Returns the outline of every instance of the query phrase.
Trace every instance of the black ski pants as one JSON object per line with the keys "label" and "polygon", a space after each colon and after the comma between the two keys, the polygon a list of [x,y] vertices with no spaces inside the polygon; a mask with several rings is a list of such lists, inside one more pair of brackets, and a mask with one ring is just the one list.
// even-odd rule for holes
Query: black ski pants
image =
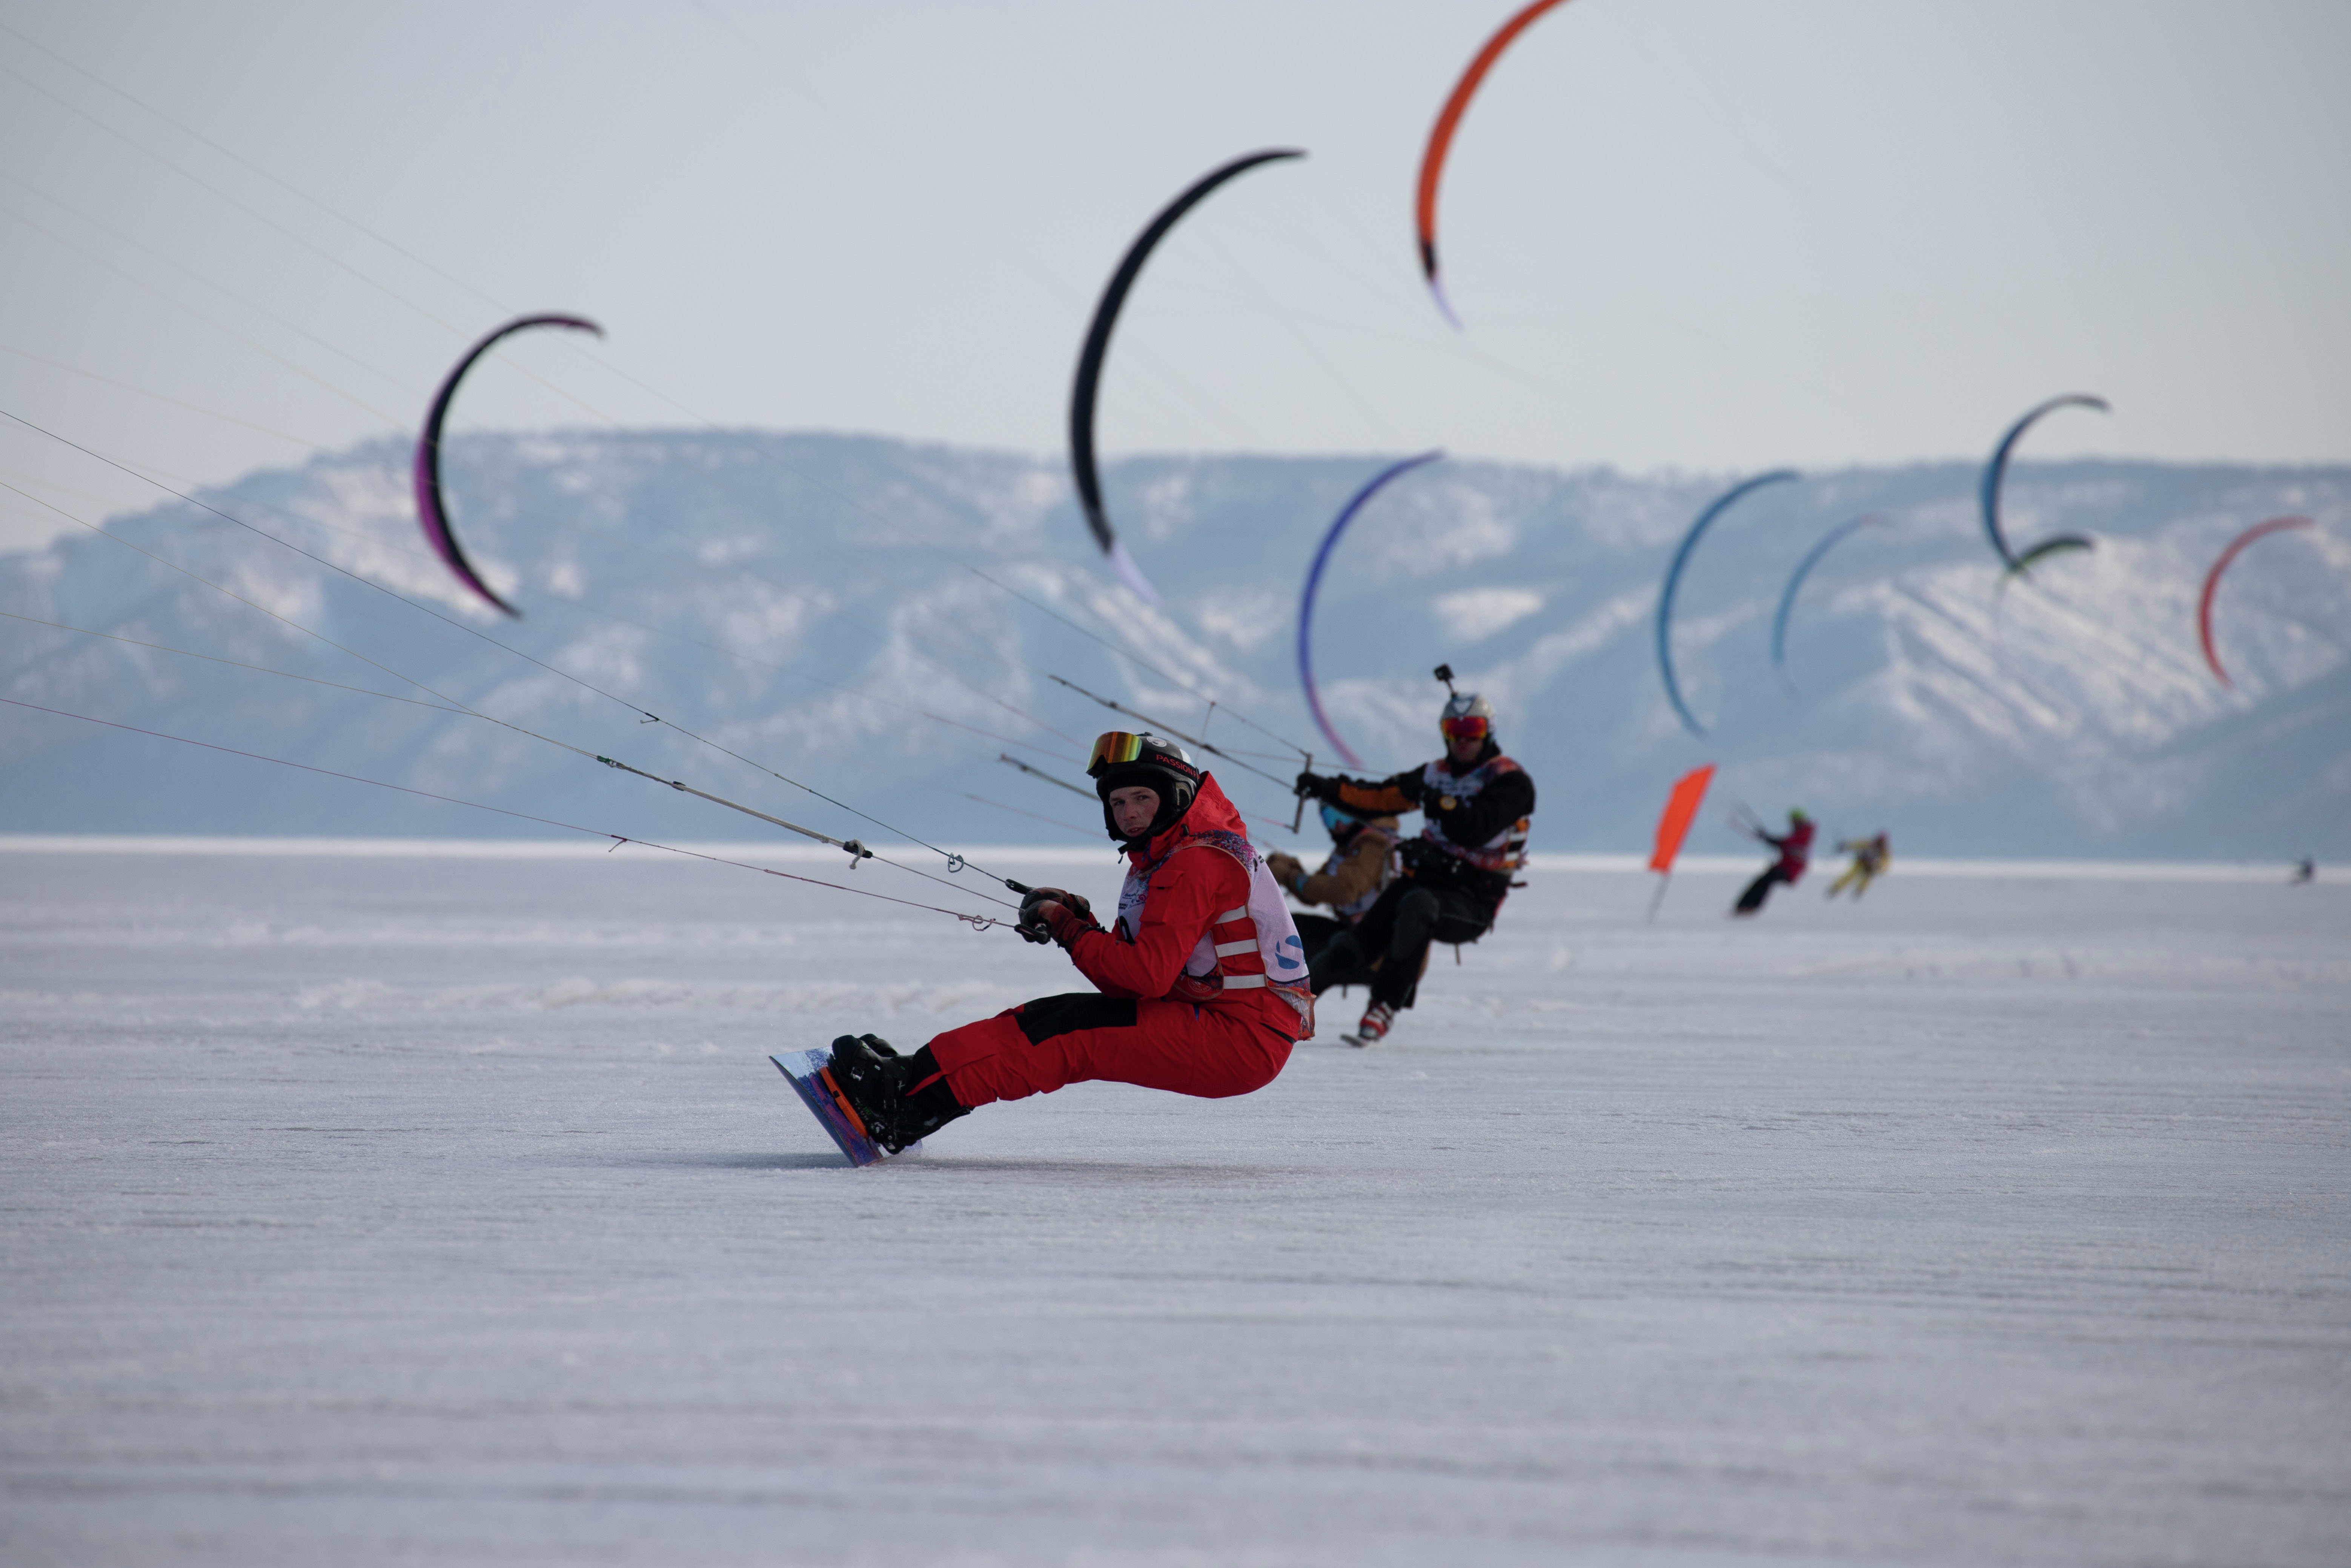
{"label": "black ski pants", "polygon": [[1301,942],[1304,956],[1311,968],[1316,958],[1338,934],[1349,928],[1348,923],[1342,919],[1313,914],[1293,912],[1293,921]]}
{"label": "black ski pants", "polygon": [[1335,936],[1309,970],[1311,988],[1318,994],[1333,986],[1351,982],[1344,976],[1358,975],[1375,957],[1381,960],[1378,971],[1370,977],[1371,1000],[1396,1008],[1410,1007],[1429,947],[1435,943],[1476,942],[1492,924],[1493,905],[1458,889],[1426,886],[1405,877],[1392,883],[1357,925]]}
{"label": "black ski pants", "polygon": [[1775,864],[1758,876],[1742,894],[1735,905],[1733,913],[1740,915],[1752,915],[1761,909],[1773,886],[1793,881],[1780,865]]}
{"label": "black ski pants", "polygon": [[1360,947],[1350,947],[1354,961],[1343,969],[1330,968],[1325,978],[1314,979],[1311,977],[1327,974],[1321,958],[1333,942],[1354,928],[1344,919],[1310,914],[1292,915],[1309,966],[1311,981],[1317,994],[1325,988],[1371,983],[1373,956],[1364,955]]}

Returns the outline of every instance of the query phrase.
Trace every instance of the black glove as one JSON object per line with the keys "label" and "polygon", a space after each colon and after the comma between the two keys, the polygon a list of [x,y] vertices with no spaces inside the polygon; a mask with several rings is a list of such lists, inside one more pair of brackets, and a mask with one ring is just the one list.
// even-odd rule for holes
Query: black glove
{"label": "black glove", "polygon": [[1040,945],[1051,939],[1041,915],[1041,906],[1048,902],[1060,902],[1070,896],[1062,890],[1048,887],[1032,887],[1023,894],[1016,921],[1016,929],[1025,940]]}
{"label": "black glove", "polygon": [[1090,903],[1084,897],[1053,887],[1032,888],[1022,899],[1016,928],[1022,937],[1034,944],[1057,943],[1067,949],[1084,931],[1102,929],[1091,912]]}
{"label": "black glove", "polygon": [[1310,771],[1301,771],[1297,777],[1293,788],[1293,794],[1335,804],[1340,802],[1341,779],[1316,775]]}

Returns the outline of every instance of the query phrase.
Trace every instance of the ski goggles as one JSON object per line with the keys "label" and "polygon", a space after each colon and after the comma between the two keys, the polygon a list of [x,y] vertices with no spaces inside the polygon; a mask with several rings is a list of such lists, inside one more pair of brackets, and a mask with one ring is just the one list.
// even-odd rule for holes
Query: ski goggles
{"label": "ski goggles", "polygon": [[1485,739],[1490,736],[1490,721],[1484,716],[1472,715],[1443,718],[1440,722],[1441,734],[1447,739]]}
{"label": "ski goggles", "polygon": [[1098,779],[1109,768],[1134,762],[1144,754],[1147,737],[1144,735],[1126,732],[1108,732],[1099,736],[1093,744],[1086,768],[1087,776]]}
{"label": "ski goggles", "polygon": [[1361,820],[1352,813],[1339,807],[1324,802],[1320,808],[1320,816],[1327,831],[1335,835],[1347,827],[1357,824]]}

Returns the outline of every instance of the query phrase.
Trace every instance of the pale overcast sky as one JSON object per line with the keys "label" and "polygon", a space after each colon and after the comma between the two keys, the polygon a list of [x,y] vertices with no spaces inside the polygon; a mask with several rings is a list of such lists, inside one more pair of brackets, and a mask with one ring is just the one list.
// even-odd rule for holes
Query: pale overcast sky
{"label": "pale overcast sky", "polygon": [[[1445,92],[1511,4],[1160,0],[354,5],[18,1],[0,10],[0,409],[175,479],[211,483],[416,425],[433,384],[464,344],[513,310],[562,308],[600,318],[607,342],[517,341],[470,382],[457,427],[697,423],[835,429],[1059,453],[1072,361],[1098,291],[1133,233],[1198,172],[1249,149],[1296,144],[1311,156],[1249,173],[1194,211],[1144,272],[1114,343],[1102,401],[1105,451],[1452,452],[1570,465],[1729,470],[1980,455],[2013,414],[2059,391],[2103,392],[2116,412],[2051,420],[2032,451],[2266,461],[2351,461],[2350,8],[2339,4],[1574,0],[1537,23],[1494,70],[1456,143],[1441,214],[1447,288],[1468,330],[1448,329],[1420,287],[1409,219],[1419,149]],[[154,498],[139,485],[12,424],[0,433],[0,476],[87,517]],[[66,524],[0,491],[0,549],[39,542]]]}

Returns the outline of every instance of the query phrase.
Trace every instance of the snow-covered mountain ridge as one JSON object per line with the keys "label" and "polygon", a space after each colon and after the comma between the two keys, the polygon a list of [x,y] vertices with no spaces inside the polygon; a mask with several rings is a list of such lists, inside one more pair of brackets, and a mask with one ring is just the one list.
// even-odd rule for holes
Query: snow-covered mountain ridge
{"label": "snow-covered mountain ridge", "polygon": [[[442,706],[444,698],[841,835],[890,836],[688,736],[698,736],[930,841],[1081,842],[1099,809],[996,760],[1003,753],[1074,780],[1086,737],[1120,719],[1050,680],[1056,674],[1234,750],[1217,768],[1246,811],[1283,821],[1295,757],[1236,713],[1332,762],[1295,677],[1299,588],[1332,514],[1380,458],[1148,457],[1107,471],[1110,507],[1165,601],[1144,607],[1099,568],[1058,459],[839,435],[652,432],[465,436],[444,459],[467,548],[528,618],[506,623],[450,579],[416,534],[404,449],[390,442],[245,479],[205,500],[566,673],[554,674],[178,501],[108,528],[250,604],[94,534],[1,561],[0,695],[632,837],[772,837],[765,826]],[[2351,470],[2086,462],[2018,465],[2006,507],[2012,539],[2087,531],[2099,542],[2004,589],[1975,509],[1972,464],[1841,470],[1760,492],[1722,518],[1691,557],[1673,634],[1683,692],[1711,733],[1686,735],[1662,695],[1653,642],[1659,575],[1682,530],[1732,475],[1643,476],[1449,460],[1402,478],[1360,516],[1326,577],[1313,644],[1330,718],[1371,771],[1390,771],[1432,754],[1439,660],[1495,699],[1505,743],[1539,780],[1537,848],[1621,852],[1644,842],[1669,779],[1702,760],[1723,769],[1694,851],[1737,851],[1719,813],[1735,800],[1771,815],[1802,803],[1834,833],[1888,829],[1900,854],[2320,858],[2351,856]],[[0,719],[0,831],[513,835],[530,823],[15,707]],[[2214,681],[2196,644],[2195,601],[2205,567],[2240,528],[2289,511],[2320,525],[2250,550],[2225,579],[2214,619],[2234,690]],[[1833,525],[1866,511],[1885,519],[1843,544],[1811,578],[1791,624],[1785,682],[1769,659],[1771,616],[1793,564]],[[257,673],[241,664],[390,694],[397,702]]]}

